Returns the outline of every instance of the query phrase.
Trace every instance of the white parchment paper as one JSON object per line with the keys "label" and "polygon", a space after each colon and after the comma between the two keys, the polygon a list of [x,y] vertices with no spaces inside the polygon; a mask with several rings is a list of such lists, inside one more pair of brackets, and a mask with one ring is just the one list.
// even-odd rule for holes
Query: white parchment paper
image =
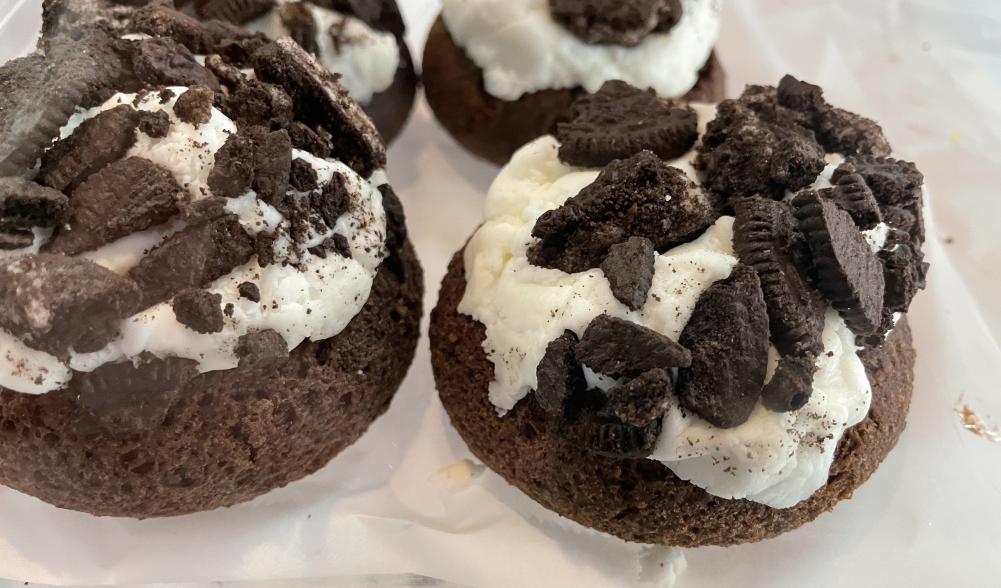
{"label": "white parchment paper", "polygon": [[[776,539],[742,547],[685,550],[688,566],[678,586],[983,586],[1001,583],[1001,447],[964,431],[954,410],[960,398],[982,417],[1001,419],[1001,354],[996,341],[1001,325],[996,256],[1001,240],[997,228],[1001,215],[998,105],[1001,101],[1001,12],[996,0],[728,0],[720,56],[728,71],[731,95],[748,82],[775,83],[785,71],[823,85],[831,102],[880,120],[900,157],[917,160],[933,192],[934,217],[927,248],[932,267],[929,289],[917,298],[909,315],[919,353],[913,409],[900,445],[855,497],[810,525]],[[0,578],[47,584],[113,584],[251,582],[279,586],[426,584],[410,574],[471,586],[618,586],[663,581],[677,562],[667,551],[630,545],[559,520],[474,462],[435,398],[426,338],[405,383],[390,409],[361,440],[316,475],[236,508],[171,519],[146,521],[101,519],[52,507],[11,490],[0,488]],[[448,260],[480,220],[483,193],[497,170],[464,154],[438,127],[422,103],[408,129],[390,152],[390,175],[406,206],[411,234],[426,269],[429,311]],[[0,0],[0,56],[7,58],[31,48],[38,25],[39,0]],[[420,47],[437,9],[435,0],[400,0],[409,20],[412,47]]]}

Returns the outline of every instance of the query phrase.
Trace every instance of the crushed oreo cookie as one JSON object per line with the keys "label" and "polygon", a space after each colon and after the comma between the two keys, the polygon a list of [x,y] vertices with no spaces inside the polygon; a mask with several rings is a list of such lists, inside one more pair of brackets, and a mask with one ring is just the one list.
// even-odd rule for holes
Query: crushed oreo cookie
{"label": "crushed oreo cookie", "polygon": [[589,451],[602,455],[618,458],[642,458],[648,456],[653,450],[662,427],[662,419],[655,419],[644,426],[637,426],[626,423],[612,413],[606,396],[601,390],[591,389],[575,393],[568,401],[568,413],[560,428],[561,433],[570,442]]}
{"label": "crushed oreo cookie", "polygon": [[200,334],[207,334],[221,332],[225,325],[224,316],[221,306],[222,296],[197,288],[188,288],[175,295],[171,304],[175,317],[179,323]]}
{"label": "crushed oreo cookie", "polygon": [[644,427],[664,416],[668,409],[671,395],[673,391],[671,377],[668,371],[662,368],[656,368],[646,372],[635,378],[612,388],[607,392],[609,411],[623,422],[636,427]]}
{"label": "crushed oreo cookie", "polygon": [[229,135],[223,146],[214,154],[214,166],[208,177],[207,184],[214,195],[226,198],[234,198],[245,194],[250,188],[254,178],[254,147],[251,141],[240,133]]}
{"label": "crushed oreo cookie", "polygon": [[684,346],[653,330],[635,323],[606,315],[598,315],[588,326],[575,350],[577,360],[597,373],[612,377],[636,377],[654,368],[688,367],[692,361],[692,355]]}
{"label": "crushed oreo cookie", "polygon": [[152,138],[164,138],[169,132],[171,124],[171,118],[166,112],[162,111],[151,112],[142,110],[139,114],[139,119],[138,130]]}
{"label": "crushed oreo cookie", "polygon": [[842,209],[849,213],[856,224],[863,229],[870,229],[881,223],[882,219],[879,206],[871,190],[862,176],[856,173],[840,174],[834,182],[834,186],[821,192],[825,197],[829,198]]}
{"label": "crushed oreo cookie", "polygon": [[33,231],[13,229],[6,232],[0,232],[0,251],[6,251],[22,249],[32,246],[35,240]]}
{"label": "crushed oreo cookie", "polygon": [[102,112],[80,124],[71,135],[55,143],[42,157],[38,178],[39,182],[54,189],[71,194],[76,187],[88,177],[110,163],[123,157],[136,141],[136,132],[139,122],[139,113],[129,105],[120,105]]}
{"label": "crushed oreo cookie", "polygon": [[289,358],[289,349],[286,341],[279,333],[270,329],[252,332],[239,337],[235,352],[239,358],[239,368],[271,369],[279,366]]}
{"label": "crushed oreo cookie", "polygon": [[847,161],[836,169],[831,180],[837,182],[846,175],[857,174],[863,178],[879,204],[889,206],[909,206],[916,201],[924,180],[923,176],[914,163],[885,157],[850,157]]}
{"label": "crushed oreo cookie", "polygon": [[170,171],[144,158],[130,157],[110,164],[88,178],[75,190],[71,201],[72,217],[67,230],[60,230],[50,243],[47,251],[69,255],[74,255],[94,249],[121,238],[163,223],[179,213],[178,203],[188,194],[177,182]]}
{"label": "crushed oreo cookie", "polygon": [[328,252],[332,252],[344,258],[351,258],[351,253],[349,241],[344,235],[336,233],[324,240],[320,245],[307,249],[311,254],[325,260]]}
{"label": "crushed oreo cookie", "polygon": [[616,299],[632,310],[637,310],[645,304],[654,274],[655,251],[651,241],[643,237],[632,237],[625,241],[611,246],[605,259],[600,266]]}
{"label": "crushed oreo cookie", "polygon": [[308,5],[302,2],[292,2],[294,3],[279,4],[275,9],[279,18],[293,40],[310,54],[319,55],[319,47],[317,41],[317,24]]}
{"label": "crushed oreo cookie", "polygon": [[238,285],[239,295],[243,298],[255,302],[260,302],[261,298],[260,288],[257,284],[250,282],[243,282]]}
{"label": "crushed oreo cookie", "polygon": [[71,349],[81,353],[98,351],[117,335],[118,321],[137,312],[136,302],[141,296],[135,283],[90,261],[51,254],[38,254],[0,260],[0,309],[0,326],[30,347],[65,357]]}
{"label": "crushed oreo cookie", "polygon": [[824,146],[827,151],[848,155],[885,156],[891,152],[891,148],[884,135],[880,126],[872,120],[854,113],[838,108],[828,108],[822,112],[816,131],[818,139]]}
{"label": "crushed oreo cookie", "polygon": [[764,386],[761,396],[762,403],[767,409],[777,412],[789,412],[801,409],[809,400],[812,394],[814,373],[816,369],[815,357],[809,354],[801,357],[793,356],[785,356],[780,359],[771,380]]}
{"label": "crushed oreo cookie", "polygon": [[549,8],[554,20],[583,41],[593,44],[611,44],[629,47],[636,46],[652,33],[669,31],[680,19],[682,14],[682,7],[679,0],[549,0]]}
{"label": "crushed oreo cookie", "polygon": [[717,427],[730,428],[745,423],[760,398],[766,374],[769,343],[768,313],[759,280],[753,268],[743,264],[737,264],[727,279],[714,283],[699,298],[693,313],[680,338],[680,344],[691,351],[691,366],[679,369],[676,390],[681,405]]}
{"label": "crushed oreo cookie", "polygon": [[254,146],[254,166],[255,172],[252,183],[252,187],[263,201],[273,205],[278,204],[286,195],[288,188],[292,162],[292,145],[287,132],[283,130],[268,132],[260,127],[254,127],[248,130],[248,134]]}
{"label": "crushed oreo cookie", "polygon": [[917,291],[924,288],[928,266],[921,251],[913,246],[909,239],[904,240],[898,237],[893,245],[880,251],[878,256],[883,265],[883,273],[885,285],[884,304],[884,312],[892,313],[905,312],[909,307],[910,303]]}
{"label": "crushed oreo cookie", "polygon": [[30,234],[34,227],[53,227],[61,225],[69,219],[69,202],[67,197],[61,192],[18,177],[0,178],[0,234],[8,235],[26,232]]}
{"label": "crushed oreo cookie", "polygon": [[156,37],[142,40],[138,42],[132,54],[132,61],[135,73],[142,79],[153,85],[174,86],[205,86],[213,90],[219,90],[219,82],[213,73],[198,62],[188,48],[168,37]]}
{"label": "crushed oreo cookie", "polygon": [[325,158],[329,156],[333,147],[333,138],[326,130],[321,127],[317,127],[313,129],[300,122],[296,121],[290,124],[287,130],[294,147],[308,152],[318,157]]}
{"label": "crushed oreo cookie", "polygon": [[795,221],[790,207],[786,203],[757,197],[741,200],[735,204],[734,247],[741,262],[753,268],[757,274],[768,310],[770,332],[774,343],[781,354],[799,356],[809,353],[816,355],[822,350],[821,334],[823,329],[825,304],[817,291],[811,287],[797,262],[796,251],[805,247],[801,236],[795,232]]}
{"label": "crushed oreo cookie", "polygon": [[261,16],[265,14],[277,4],[274,0],[199,0],[196,4],[196,10],[199,16],[206,19],[215,19],[242,24]]}
{"label": "crushed oreo cookie", "polygon": [[572,119],[557,126],[556,136],[561,144],[559,155],[561,160],[572,165],[587,167],[601,167],[616,159],[627,158],[643,150],[648,150],[665,160],[675,159],[687,153],[694,145],[698,137],[696,113],[689,106],[659,97],[651,90],[641,90],[620,81],[608,81],[596,93],[581,97],[572,105]]}
{"label": "crushed oreo cookie", "polygon": [[676,212],[668,197],[683,198],[690,189],[690,182],[683,172],[669,165],[649,151],[644,151],[628,159],[615,161],[607,166],[593,183],[559,207],[542,214],[533,228],[532,235],[540,240],[529,248],[528,259],[534,265],[575,273],[600,266],[611,246],[634,236],[644,237],[650,240],[659,252],[673,244],[677,236],[672,230],[672,219]]}
{"label": "crushed oreo cookie", "polygon": [[392,252],[402,247],[407,237],[407,229],[404,209],[401,201],[389,184],[382,184],[378,188],[382,196],[382,202],[386,217],[387,230],[386,245],[387,249]]}
{"label": "crushed oreo cookie", "polygon": [[186,384],[198,375],[196,361],[179,358],[159,358],[149,353],[144,353],[133,360],[104,365],[89,373],[75,373],[74,381],[79,391],[78,403],[94,417],[105,431],[113,435],[127,435],[140,434],[162,424]]}
{"label": "crushed oreo cookie", "polygon": [[232,93],[223,103],[224,112],[241,128],[249,126],[262,126],[268,129],[276,130],[288,127],[293,122],[293,103],[291,97],[279,86],[254,80],[248,80],[244,79]]}
{"label": "crushed oreo cookie", "polygon": [[539,405],[551,416],[562,418],[567,400],[576,393],[585,390],[587,386],[582,369],[575,356],[575,349],[580,339],[570,330],[548,344],[544,355],[536,369],[537,384],[535,390],[535,398]]}
{"label": "crushed oreo cookie", "polygon": [[310,163],[301,158],[293,158],[291,164],[289,183],[293,189],[302,192],[308,192],[318,188],[318,177],[316,171]]}
{"label": "crushed oreo cookie", "polygon": [[798,228],[804,235],[812,253],[817,287],[840,313],[850,328],[858,335],[873,334],[880,326],[885,286],[881,264],[849,214],[813,192],[807,191],[799,194],[792,200]]}
{"label": "crushed oreo cookie", "polygon": [[347,178],[339,172],[335,172],[328,183],[322,187],[321,192],[310,194],[310,208],[319,213],[327,227],[333,228],[336,224],[339,217],[346,213],[351,205],[351,195],[347,187]]}
{"label": "crushed oreo cookie", "polygon": [[194,125],[197,129],[199,125],[208,123],[211,119],[212,111],[215,98],[215,93],[208,87],[200,85],[193,85],[178,97],[173,108],[175,115],[182,121]]}

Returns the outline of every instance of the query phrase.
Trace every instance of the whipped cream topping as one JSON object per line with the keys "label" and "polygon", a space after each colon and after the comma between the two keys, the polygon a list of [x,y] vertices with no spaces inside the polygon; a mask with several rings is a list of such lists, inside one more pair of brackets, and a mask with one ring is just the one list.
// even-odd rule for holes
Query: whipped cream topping
{"label": "whipped cream topping", "polygon": [[[559,142],[547,135],[520,149],[490,187],[485,206],[485,219],[464,250],[467,286],[458,310],[481,322],[487,328],[483,347],[494,366],[495,378],[489,389],[490,399],[502,416],[536,387],[536,369],[549,342],[568,329],[580,336],[592,319],[603,313],[638,323],[677,340],[687,323],[701,294],[716,281],[727,278],[738,261],[733,249],[733,217],[722,216],[697,239],[656,255],[654,280],[645,305],[633,312],[614,297],[600,268],[573,274],[531,265],[526,258],[534,223],[544,212],[558,207],[596,179],[599,171],[567,166],[558,159]],[[777,508],[792,507],[825,485],[836,447],[845,430],[866,418],[871,400],[871,388],[852,333],[834,309],[827,310],[821,354],[809,404],[795,412],[775,413],[759,404],[748,421],[737,427],[723,430],[684,410],[675,403],[664,418],[662,432],[650,459],[661,461],[680,477],[721,498],[745,498]],[[620,382],[584,369],[589,385],[607,390]],[[691,163],[694,151],[671,163],[699,182]],[[875,250],[883,246],[885,226],[864,232]],[[700,131],[715,108],[699,106]],[[779,356],[772,346],[768,378],[773,373]]]}
{"label": "whipped cream topping", "polygon": [[650,34],[635,47],[588,44],[553,20],[547,0],[444,0],[442,16],[448,30],[457,44],[483,72],[486,91],[497,98],[513,101],[525,94],[548,89],[582,87],[589,92],[596,92],[606,80],[621,80],[640,88],[652,88],[663,97],[680,97],[696,85],[700,71],[707,61],[720,32],[720,0],[681,0],[683,11],[682,19],[667,32]]}
{"label": "whipped cream topping", "polygon": [[[356,100],[363,104],[369,103],[374,95],[384,91],[391,86],[400,64],[400,49],[393,34],[375,30],[358,18],[307,2],[300,2],[310,11],[316,26],[315,40],[318,50],[317,58],[326,69],[341,75],[340,82]],[[290,35],[290,31],[283,23],[276,10],[273,9],[264,15],[246,24],[245,27],[253,32],[260,32],[271,38],[276,38]],[[298,3],[293,0],[280,0],[279,4]]]}
{"label": "whipped cream topping", "polygon": [[[386,217],[378,187],[388,182],[381,169],[367,180],[339,161],[319,158],[298,149],[291,156],[305,160],[316,172],[319,185],[329,183],[336,172],[343,177],[352,201],[348,211],[323,230],[313,229],[303,242],[294,242],[289,235],[290,221],[251,192],[227,201],[226,211],[237,215],[243,228],[251,235],[266,231],[278,234],[273,246],[278,258],[295,258],[296,264],[275,263],[262,268],[255,257],[205,287],[208,292],[222,296],[222,306],[234,305],[220,333],[199,334],[178,322],[169,302],[158,304],[120,322],[120,337],[95,353],[72,354],[67,365],[52,355],[28,348],[10,334],[0,330],[0,386],[22,393],[37,394],[59,389],[72,378],[71,369],[85,373],[108,363],[131,359],[146,351],[160,357],[181,357],[197,361],[200,372],[230,369],[239,365],[235,350],[239,337],[253,331],[272,329],[282,335],[291,351],[306,340],[322,340],[337,335],[365,305],[381,261],[385,256]],[[86,119],[121,104],[133,104],[138,110],[166,112],[172,120],[168,135],[157,140],[138,132],[136,144],[126,155],[146,158],[170,170],[194,202],[212,196],[206,180],[214,165],[214,153],[237,127],[225,114],[213,108],[211,121],[196,127],[177,118],[173,111],[174,102],[188,88],[172,87],[175,98],[162,103],[157,92],[138,99],[134,94],[118,94],[94,109],[78,112],[67,124],[60,136],[67,137]],[[132,234],[81,256],[117,273],[125,274],[153,247],[186,225],[178,218],[164,225]],[[336,233],[347,238],[352,258],[329,253],[324,259],[307,251]],[[257,283],[261,294],[260,304],[241,297],[237,289],[241,282]],[[294,198],[305,198],[308,194],[289,189]],[[33,251],[21,250],[13,254],[25,254]]]}

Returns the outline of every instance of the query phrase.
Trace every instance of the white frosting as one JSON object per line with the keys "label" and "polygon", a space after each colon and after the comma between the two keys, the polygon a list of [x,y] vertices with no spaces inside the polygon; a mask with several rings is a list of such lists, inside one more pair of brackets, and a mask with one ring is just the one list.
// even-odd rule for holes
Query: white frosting
{"label": "white frosting", "polygon": [[[305,243],[294,243],[289,236],[290,221],[274,208],[258,200],[253,192],[227,201],[227,211],[237,215],[247,233],[277,232],[274,250],[280,259],[290,259],[296,263],[276,263],[262,269],[255,258],[208,285],[205,290],[222,296],[222,305],[233,304],[233,312],[221,332],[201,335],[178,322],[169,303],[159,304],[121,322],[121,336],[98,352],[83,354],[71,353],[68,367],[49,354],[29,349],[7,333],[0,332],[0,386],[24,393],[43,393],[63,387],[71,377],[70,369],[86,372],[148,351],[160,357],[182,357],[197,361],[200,372],[235,368],[239,362],[234,350],[239,337],[253,331],[273,329],[282,335],[291,351],[306,340],[322,340],[337,335],[366,304],[378,267],[385,256],[386,218],[378,185],[386,183],[386,175],[379,170],[367,181],[339,161],[318,158],[302,150],[293,150],[293,157],[305,160],[315,170],[320,186],[329,182],[336,172],[342,176],[352,200],[349,210],[323,231],[312,229]],[[214,153],[236,129],[234,122],[214,108],[210,122],[196,127],[178,120],[172,110],[173,100],[161,105],[158,93],[135,102],[139,110],[168,112],[172,122],[168,135],[157,140],[141,133],[128,155],[147,158],[169,169],[180,184],[187,186],[192,201],[212,196],[206,182],[214,163]],[[186,225],[180,218],[163,225],[139,232],[80,256],[121,274],[135,266],[150,249]],[[116,105],[133,103],[136,95],[118,94],[99,107],[75,114],[60,135],[69,136],[82,121]],[[351,259],[329,252],[324,259],[307,251],[336,233],[346,237],[351,250]],[[239,296],[238,285],[249,280],[259,286],[262,302],[256,303]],[[294,198],[305,198],[308,194],[289,189]],[[171,88],[179,96],[186,88]]]}
{"label": "white frosting", "polygon": [[524,94],[544,90],[581,86],[593,93],[607,80],[622,80],[641,88],[652,88],[663,97],[679,97],[694,87],[719,35],[720,25],[720,0],[681,0],[683,11],[682,19],[667,32],[650,34],[635,47],[588,44],[553,20],[547,0],[444,0],[442,15],[447,28],[455,41],[483,71],[486,92],[503,100],[516,100]]}
{"label": "white frosting", "polygon": [[[656,255],[654,280],[645,305],[634,312],[614,298],[600,268],[574,274],[531,265],[526,258],[533,226],[540,215],[559,206],[594,180],[599,172],[564,165],[558,158],[559,143],[548,135],[522,147],[499,174],[487,195],[485,221],[470,240],[464,252],[467,286],[458,310],[486,325],[484,348],[494,366],[495,378],[489,387],[490,400],[503,415],[536,386],[536,368],[549,342],[568,329],[580,335],[592,319],[602,313],[639,323],[677,340],[702,293],[715,281],[728,277],[737,260],[732,245],[732,217],[722,217],[696,240]],[[731,429],[719,429],[673,405],[665,417],[663,430],[651,458],[666,463],[676,474],[715,495],[726,498],[745,498],[778,508],[792,507],[825,484],[836,446],[845,430],[863,420],[868,411],[872,391],[851,332],[838,313],[828,310],[823,337],[825,352],[819,359],[811,399],[803,409],[789,413],[772,413],[759,404],[747,422]],[[616,384],[616,380],[584,370],[589,384],[605,390]],[[696,179],[689,154],[672,163]],[[699,107],[700,120],[711,117],[712,108]],[[779,357],[772,348],[769,376]],[[869,232],[872,240],[879,241],[880,227]]]}
{"label": "white frosting", "polygon": [[[341,75],[340,81],[353,97],[363,104],[369,103],[374,95],[384,91],[391,86],[400,64],[400,49],[394,36],[390,33],[374,30],[360,19],[309,3],[303,2],[312,15],[316,26],[316,41],[319,52],[318,60],[327,69]],[[254,32],[260,32],[272,38],[287,36],[290,32],[283,24],[276,11],[272,10],[263,16],[248,23],[245,27]],[[337,30],[337,42],[331,35],[330,30]],[[279,0],[283,3],[295,3],[294,0]]]}

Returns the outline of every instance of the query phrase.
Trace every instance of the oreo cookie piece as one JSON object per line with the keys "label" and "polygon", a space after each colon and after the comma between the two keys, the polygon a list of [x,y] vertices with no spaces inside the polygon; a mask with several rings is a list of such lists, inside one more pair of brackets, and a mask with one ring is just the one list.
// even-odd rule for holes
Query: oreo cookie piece
{"label": "oreo cookie piece", "polygon": [[643,237],[631,237],[630,239],[610,247],[607,256],[600,266],[609,284],[614,297],[632,310],[637,310],[644,305],[651,285],[654,273],[655,252],[651,241]]}
{"label": "oreo cookie piece", "polygon": [[42,157],[38,180],[42,184],[63,192],[70,193],[83,181],[111,162],[121,159],[135,143],[140,118],[138,112],[130,106],[123,104],[102,112],[80,124],[71,135],[55,143]]}
{"label": "oreo cookie piece", "polygon": [[305,3],[298,2],[283,4],[279,4],[275,9],[283,25],[292,39],[310,54],[319,55],[319,47],[317,41],[317,25],[310,9]]}
{"label": "oreo cookie piece", "polygon": [[162,111],[150,112],[141,110],[138,127],[139,131],[152,138],[164,138],[169,132],[171,124],[171,118],[166,112]]}
{"label": "oreo cookie piece", "polygon": [[385,147],[378,132],[371,121],[361,108],[340,84],[335,76],[324,69],[307,53],[292,40],[280,39],[261,48],[254,53],[253,62],[256,74],[263,81],[278,84],[288,91],[292,97],[297,119],[309,126],[319,126],[327,130],[332,137],[334,146],[331,154],[366,178],[377,169],[384,167],[386,159]]}
{"label": "oreo cookie piece", "polygon": [[920,246],[924,240],[924,227],[921,218],[920,205],[907,208],[896,206],[881,206],[881,214],[884,222],[890,227],[906,233],[915,245]]}
{"label": "oreo cookie piece", "polygon": [[657,420],[663,418],[669,407],[670,396],[673,391],[671,377],[668,371],[662,368],[656,368],[646,372],[635,378],[612,388],[607,392],[608,400],[608,410],[623,422],[636,427],[644,427]]}
{"label": "oreo cookie piece", "polygon": [[102,348],[117,335],[117,321],[135,313],[140,293],[135,283],[90,261],[51,254],[38,254],[0,260],[0,309],[0,327],[22,340],[26,345],[64,358],[71,349],[82,353],[96,351]]}
{"label": "oreo cookie piece", "polygon": [[889,206],[910,206],[919,200],[921,188],[924,182],[923,174],[919,171],[914,163],[885,157],[867,157],[859,156],[850,158],[835,170],[831,180],[836,182],[845,176],[851,174],[857,174],[863,178],[880,205]]}
{"label": "oreo cookie piece", "polygon": [[857,225],[863,229],[870,229],[881,223],[882,219],[879,206],[871,190],[862,176],[856,173],[845,173],[838,176],[834,183],[833,188],[823,191],[823,195],[829,198],[843,210],[849,213]]}
{"label": "oreo cookie piece", "polygon": [[171,304],[175,317],[179,323],[200,334],[207,334],[221,332],[225,325],[224,316],[221,306],[222,296],[198,288],[188,288],[175,295]]}
{"label": "oreo cookie piece", "polygon": [[[382,184],[378,188],[382,196],[384,209],[387,219],[387,228],[386,247],[393,252],[403,245],[407,237],[407,229],[405,213],[402,203],[390,184]],[[342,197],[346,203],[347,198],[346,191],[341,184],[340,189],[345,193]]]}
{"label": "oreo cookie piece", "polygon": [[256,80],[244,80],[224,102],[224,112],[242,128],[249,126],[259,125],[269,129],[280,129],[288,127],[293,122],[293,105],[291,97],[280,87],[273,84],[264,83]]}
{"label": "oreo cookie piece", "polygon": [[212,110],[215,99],[215,93],[207,86],[195,85],[190,87],[176,99],[173,109],[175,114],[181,121],[194,125],[197,129],[199,125],[208,123],[211,119]]}
{"label": "oreo cookie piece", "polygon": [[687,153],[698,139],[696,114],[690,107],[679,102],[660,98],[651,90],[642,91],[622,81],[610,81],[605,83],[597,93],[584,96],[575,101],[572,107],[572,119],[557,126],[556,137],[561,143],[559,158],[569,164],[586,167],[602,167],[616,159],[626,158],[644,150],[649,150],[665,160],[675,159]]}
{"label": "oreo cookie piece", "polygon": [[276,205],[285,197],[288,189],[292,163],[292,148],[291,141],[287,132],[283,130],[268,132],[259,127],[254,127],[248,131],[248,135],[253,143],[254,151],[254,166],[255,172],[251,186],[260,198],[269,204]]}
{"label": "oreo cookie piece", "polygon": [[663,32],[668,30],[681,19],[681,2],[673,0],[549,0],[549,8],[554,20],[583,41],[593,44],[611,44],[625,46],[636,46],[654,31]]}
{"label": "oreo cookie piece", "polygon": [[885,283],[884,311],[889,313],[904,312],[908,310],[910,303],[917,291],[924,288],[928,266],[921,251],[913,246],[908,238],[907,242],[895,244],[880,251],[878,256],[883,266],[883,275]]}
{"label": "oreo cookie piece", "polygon": [[741,262],[753,268],[759,280],[768,311],[769,327],[774,344],[782,355],[820,354],[823,347],[821,337],[823,329],[825,305],[818,292],[810,285],[797,262],[796,249],[803,246],[794,230],[795,221],[791,209],[786,203],[764,198],[756,197],[739,201],[735,204],[734,237],[734,248]]}
{"label": "oreo cookie piece", "polygon": [[208,177],[207,184],[214,195],[225,198],[234,198],[245,194],[250,188],[254,178],[255,161],[254,156],[254,146],[248,138],[238,133],[229,135],[223,145],[214,155],[214,166]]}
{"label": "oreo cookie piece", "polygon": [[662,426],[662,419],[654,419],[644,426],[637,426],[624,422],[612,413],[606,396],[601,390],[592,389],[576,392],[568,401],[568,413],[560,429],[561,433],[568,441],[591,452],[615,458],[642,458],[648,456],[654,448]]}
{"label": "oreo cookie piece", "polygon": [[275,0],[196,0],[196,10],[199,16],[206,19],[216,19],[241,24],[245,23],[263,15],[276,6]]}
{"label": "oreo cookie piece", "polygon": [[238,285],[238,292],[242,298],[255,302],[260,302],[261,298],[260,290],[257,284],[250,282],[244,282]]}
{"label": "oreo cookie piece", "polygon": [[600,266],[611,246],[635,236],[648,238],[658,251],[666,249],[675,242],[677,235],[672,229],[672,218],[678,213],[670,200],[687,197],[692,184],[681,170],[672,167],[649,151],[644,151],[624,160],[618,160],[608,165],[593,183],[559,207],[542,214],[533,228],[532,235],[541,240],[529,247],[528,260],[535,265],[575,273]]}
{"label": "oreo cookie piece", "polygon": [[760,397],[766,374],[769,342],[768,313],[758,277],[752,267],[738,263],[727,279],[715,283],[702,294],[680,338],[680,343],[692,352],[691,366],[679,369],[676,390],[681,405],[717,427],[728,428],[739,426],[747,420]]}
{"label": "oreo cookie piece", "polygon": [[598,315],[588,326],[575,350],[577,361],[598,373],[612,377],[637,377],[650,370],[658,368],[687,367],[692,363],[692,355],[684,346],[653,330],[635,323],[606,315]]}
{"label": "oreo cookie piece", "polygon": [[75,190],[71,201],[72,215],[68,230],[59,231],[46,251],[71,255],[91,250],[136,232],[164,223],[179,212],[178,204],[187,196],[186,190],[179,185],[170,171],[144,158],[130,157],[110,164],[87,179]]}
{"label": "oreo cookie piece", "polygon": [[34,242],[34,233],[26,230],[11,230],[7,232],[0,232],[0,250],[6,251],[22,249],[31,246]]}
{"label": "oreo cookie piece", "polygon": [[30,232],[33,227],[54,227],[65,223],[69,217],[69,203],[67,197],[61,192],[18,177],[0,178],[0,233],[7,234],[22,232]]}
{"label": "oreo cookie piece", "polygon": [[324,259],[327,257],[328,252],[332,252],[344,258],[351,258],[350,244],[345,236],[340,234],[335,233],[325,240],[320,245],[307,249],[311,254]]}
{"label": "oreo cookie piece", "polygon": [[570,397],[579,392],[584,391],[587,387],[583,371],[573,352],[580,341],[574,332],[568,330],[547,345],[546,352],[536,368],[537,383],[535,390],[536,401],[551,416],[560,417],[564,415],[565,404]]}
{"label": "oreo cookie piece", "polygon": [[137,76],[154,86],[187,86],[202,85],[217,91],[220,87],[218,81],[213,73],[198,62],[188,48],[168,37],[156,37],[142,40],[138,42],[133,52],[132,61],[134,70]]}
{"label": "oreo cookie piece", "polygon": [[273,369],[285,362],[289,357],[289,349],[286,341],[278,332],[269,329],[244,334],[239,338],[236,348],[236,353],[239,358],[239,368]]}
{"label": "oreo cookie piece", "polygon": [[779,105],[805,113],[818,114],[828,107],[823,95],[823,91],[819,86],[799,80],[790,75],[786,74],[780,81],[777,87],[776,97]]}
{"label": "oreo cookie piece", "polygon": [[817,287],[840,313],[850,328],[858,335],[873,334],[880,326],[885,286],[882,266],[848,213],[813,192],[802,192],[792,199],[798,227],[806,238],[813,256],[813,264]]}
{"label": "oreo cookie piece", "polygon": [[838,108],[828,108],[821,115],[815,131],[818,139],[828,152],[833,152],[848,155],[885,156],[890,154],[891,148],[883,133],[882,128],[872,120],[854,113]]}
{"label": "oreo cookie piece", "polygon": [[179,358],[159,358],[149,353],[145,352],[133,360],[104,365],[89,373],[74,373],[74,381],[79,392],[78,403],[95,418],[104,431],[114,436],[136,435],[162,424],[186,383],[198,375],[196,361]]}
{"label": "oreo cookie piece", "polygon": [[815,358],[812,354],[803,356],[784,356],[780,359],[776,369],[770,381],[764,386],[761,396],[762,404],[770,410],[777,412],[788,412],[798,410],[808,402],[812,394],[814,374],[816,370]]}
{"label": "oreo cookie piece", "polygon": [[308,192],[318,188],[318,177],[316,171],[310,163],[300,158],[294,158],[291,162],[291,168],[289,182],[293,189],[302,192]]}
{"label": "oreo cookie piece", "polygon": [[254,241],[243,229],[236,215],[226,215],[209,221],[192,225],[168,238],[161,244],[148,253],[128,274],[141,287],[144,303],[148,306],[170,299],[178,292],[187,288],[200,288],[249,260],[255,252]]}
{"label": "oreo cookie piece", "polygon": [[301,149],[319,157],[324,158],[328,157],[333,147],[332,136],[321,127],[313,129],[298,121],[294,121],[288,126],[287,130],[293,145],[296,149]]}
{"label": "oreo cookie piece", "polygon": [[[173,8],[169,3],[153,2],[136,10],[132,18],[132,27],[138,32],[145,33],[155,37],[168,37],[184,45],[193,53],[205,55],[217,53],[218,46],[223,39],[241,36],[239,28],[229,28],[219,22],[204,23]],[[242,35],[250,35],[245,30]]]}

